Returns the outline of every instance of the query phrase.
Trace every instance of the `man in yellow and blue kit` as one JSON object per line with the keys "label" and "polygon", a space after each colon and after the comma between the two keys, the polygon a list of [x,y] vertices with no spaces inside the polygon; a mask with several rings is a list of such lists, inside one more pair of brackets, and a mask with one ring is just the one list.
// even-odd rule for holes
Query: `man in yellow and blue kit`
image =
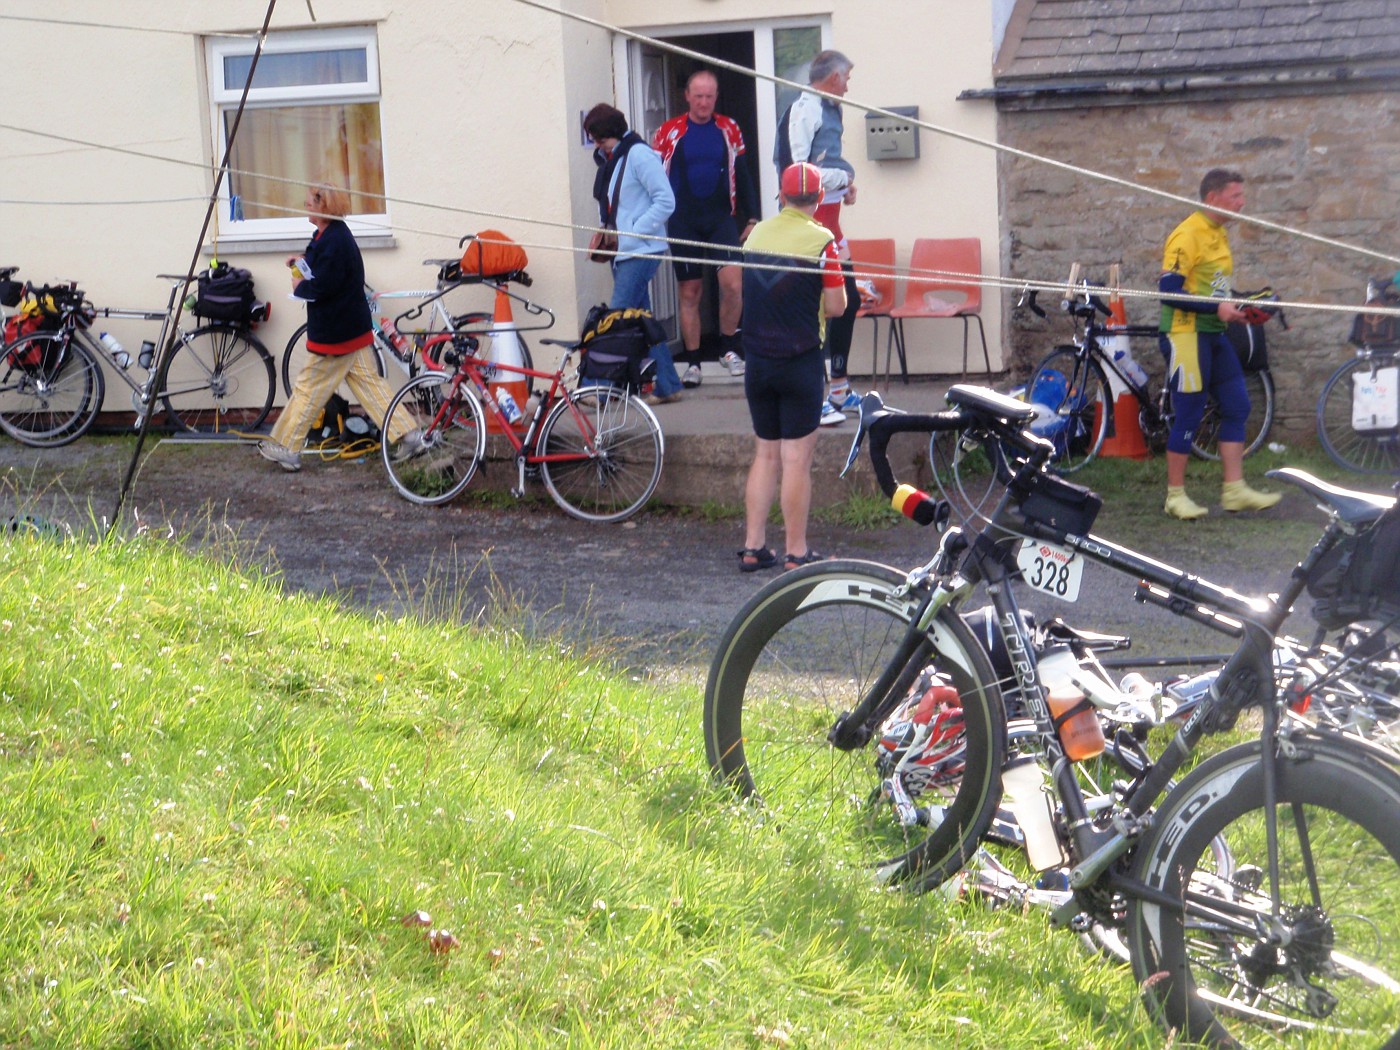
{"label": "man in yellow and blue kit", "polygon": [[[1223,477],[1222,506],[1226,511],[1261,510],[1277,504],[1280,494],[1255,491],[1244,482],[1242,468],[1245,428],[1251,407],[1241,364],[1225,333],[1229,322],[1245,320],[1240,306],[1208,300],[1229,298],[1233,265],[1226,225],[1245,203],[1244,177],[1237,172],[1216,168],[1206,173],[1199,188],[1203,206],[1175,228],[1167,240],[1159,283],[1162,299],[1161,339],[1163,352],[1169,358],[1168,373],[1175,413],[1167,444],[1167,493],[1164,512],[1183,521],[1206,516],[1208,509],[1193,502],[1184,490],[1192,437],[1202,420],[1209,397],[1214,397],[1220,412],[1219,446]],[[1179,294],[1207,298],[1176,299]]]}

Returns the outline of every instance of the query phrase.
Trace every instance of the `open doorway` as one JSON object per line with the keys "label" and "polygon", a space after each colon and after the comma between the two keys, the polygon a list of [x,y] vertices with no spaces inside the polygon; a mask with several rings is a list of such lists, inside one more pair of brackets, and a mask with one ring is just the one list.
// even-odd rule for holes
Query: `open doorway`
{"label": "open doorway", "polygon": [[[719,91],[716,111],[734,120],[742,131],[746,150],[738,162],[744,165],[755,188],[761,184],[757,94],[753,77],[645,44],[637,45],[635,66],[642,74],[634,83],[634,107],[637,129],[649,142],[659,127],[671,117],[686,112],[685,89],[690,75],[699,68],[710,68],[717,78]],[[753,31],[732,31],[687,35],[680,38],[657,38],[748,69],[754,68],[755,46]],[[701,324],[701,358],[717,360],[719,331],[717,286],[714,269],[704,270],[700,308]],[[662,267],[653,283],[652,298],[657,314],[675,341],[679,343],[674,270],[669,264]],[[739,216],[738,224],[741,229],[749,216]]]}

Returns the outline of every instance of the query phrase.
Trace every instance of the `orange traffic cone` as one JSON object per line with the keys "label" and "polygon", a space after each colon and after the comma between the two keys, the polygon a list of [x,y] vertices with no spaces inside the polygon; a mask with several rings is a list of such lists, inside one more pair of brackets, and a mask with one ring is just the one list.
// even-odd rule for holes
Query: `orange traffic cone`
{"label": "orange traffic cone", "polygon": [[[525,364],[519,337],[515,327],[510,297],[502,287],[496,290],[492,329],[486,360],[494,364],[523,368]],[[487,387],[507,420],[513,420],[512,426],[519,431],[528,423],[524,416],[528,386],[528,377],[521,373],[497,368],[493,372]],[[502,432],[501,418],[487,408],[487,431]]]}
{"label": "orange traffic cone", "polygon": [[[1106,436],[1100,451],[1101,456],[1141,460],[1151,457],[1139,423],[1139,401],[1113,369],[1106,369],[1110,383],[1110,390],[1114,398],[1114,417],[1110,433]],[[1110,279],[1112,290],[1109,300],[1110,318],[1107,327],[1111,334],[1104,341],[1103,348],[1106,354],[1122,367],[1125,362],[1133,363],[1127,327],[1126,311],[1122,297],[1118,294],[1117,269],[1115,264]]]}

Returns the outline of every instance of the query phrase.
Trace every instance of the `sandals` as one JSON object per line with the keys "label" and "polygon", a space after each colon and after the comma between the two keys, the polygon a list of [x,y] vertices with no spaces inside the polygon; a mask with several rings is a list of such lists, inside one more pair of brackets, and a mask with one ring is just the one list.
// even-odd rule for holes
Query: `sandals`
{"label": "sandals", "polygon": [[826,556],[809,548],[807,553],[799,556],[788,552],[784,558],[784,570],[791,570],[820,561],[826,560]]}
{"label": "sandals", "polygon": [[777,564],[778,560],[777,556],[771,548],[746,548],[737,552],[740,562],[739,567],[741,572],[749,573],[772,568]]}

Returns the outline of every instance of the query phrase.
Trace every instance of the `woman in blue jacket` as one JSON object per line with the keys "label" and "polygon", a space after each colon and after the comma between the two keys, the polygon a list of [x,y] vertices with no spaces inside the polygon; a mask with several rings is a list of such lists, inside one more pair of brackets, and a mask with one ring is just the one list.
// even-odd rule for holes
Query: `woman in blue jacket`
{"label": "woman in blue jacket", "polygon": [[[273,429],[270,440],[259,443],[258,453],[290,472],[300,470],[302,452],[311,423],[343,381],[348,384],[357,401],[377,424],[384,419],[395,392],[378,372],[368,348],[373,341],[372,320],[364,290],[365,278],[362,257],[353,236],[343,219],[349,210],[349,195],[342,189],[323,184],[310,187],[304,203],[315,232],[301,259],[289,258],[293,296],[306,301],[308,363],[297,376],[290,396]],[[398,420],[383,440],[401,442],[401,453],[407,453],[418,435]]]}
{"label": "woman in blue jacket", "polygon": [[[614,285],[609,304],[610,309],[640,308],[650,310],[649,285],[667,248],[667,221],[675,206],[673,191],[659,157],[635,132],[629,131],[624,113],[602,102],[585,115],[584,129],[596,144],[594,159],[599,168],[592,193],[598,202],[601,224],[614,226],[618,232],[618,253],[612,263]],[[651,405],[680,401],[682,385],[667,344],[663,341],[650,350],[655,364],[653,393],[646,399]]]}

